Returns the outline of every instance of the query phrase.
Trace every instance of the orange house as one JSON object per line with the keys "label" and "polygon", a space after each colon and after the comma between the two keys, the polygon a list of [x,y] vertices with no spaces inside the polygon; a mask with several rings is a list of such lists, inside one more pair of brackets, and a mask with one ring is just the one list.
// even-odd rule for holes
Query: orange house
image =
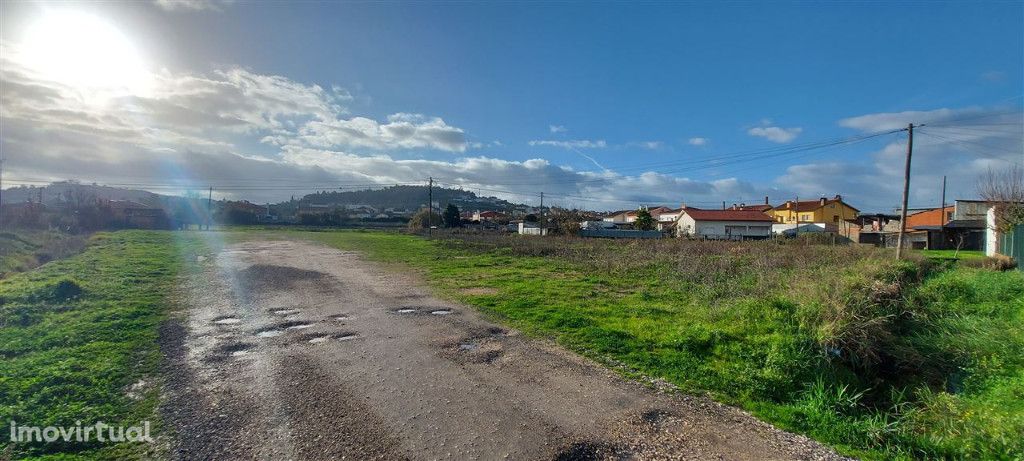
{"label": "orange house", "polygon": [[937,208],[916,213],[907,217],[906,228],[913,229],[920,226],[942,226],[948,224],[953,217],[955,206],[949,206],[944,208]]}

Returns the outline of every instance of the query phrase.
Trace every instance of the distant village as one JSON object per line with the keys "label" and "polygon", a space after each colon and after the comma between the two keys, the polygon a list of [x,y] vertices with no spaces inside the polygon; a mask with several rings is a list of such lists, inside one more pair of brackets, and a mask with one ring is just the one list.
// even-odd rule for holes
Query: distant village
{"label": "distant village", "polygon": [[[61,183],[46,188],[6,189],[0,216],[6,222],[26,227],[59,227],[68,230],[92,230],[114,228],[182,229],[213,224],[246,225],[292,225],[405,228],[415,215],[429,209],[431,226],[457,227],[528,235],[569,234],[597,238],[661,238],[670,237],[713,240],[741,240],[798,237],[815,234],[844,241],[888,247],[895,246],[900,228],[899,214],[865,213],[838,196],[770,204],[768,197],[760,204],[735,204],[716,209],[700,208],[681,203],[678,207],[652,206],[606,213],[514,204],[491,197],[481,197],[459,190],[449,190],[445,200],[427,204],[420,189],[411,189],[414,200],[404,207],[338,202],[335,196],[318,194],[275,204],[257,204],[242,200],[214,200],[210,197],[170,197],[139,191]],[[982,250],[993,246],[988,203],[980,200],[954,200],[948,207],[908,210],[904,243],[914,249],[947,249]],[[450,203],[458,210],[458,224],[440,221],[442,214]]]}

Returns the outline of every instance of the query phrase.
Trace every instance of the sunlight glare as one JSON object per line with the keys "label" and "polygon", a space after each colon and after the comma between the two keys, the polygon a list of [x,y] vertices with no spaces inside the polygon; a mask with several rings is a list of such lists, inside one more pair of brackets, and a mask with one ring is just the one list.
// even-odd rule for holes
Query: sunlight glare
{"label": "sunlight glare", "polygon": [[67,85],[79,90],[90,90],[94,92],[129,92],[133,94],[145,93],[150,85],[151,77],[131,40],[111,24],[96,16],[82,12],[65,11],[46,13],[30,26],[24,41],[27,64],[43,78]]}

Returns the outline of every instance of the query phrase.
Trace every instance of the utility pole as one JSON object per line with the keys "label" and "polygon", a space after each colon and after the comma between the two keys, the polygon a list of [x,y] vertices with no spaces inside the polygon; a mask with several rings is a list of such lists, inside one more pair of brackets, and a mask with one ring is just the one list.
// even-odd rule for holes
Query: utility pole
{"label": "utility pole", "polygon": [[433,210],[432,191],[432,177],[430,177],[428,184],[428,223],[427,221],[428,229],[428,236],[432,235],[432,214]]}
{"label": "utility pole", "polygon": [[794,236],[798,236],[800,231],[799,226],[799,212],[798,208],[799,201],[799,197],[795,195],[795,200],[793,205],[794,217],[795,226],[794,231]]}
{"label": "utility pole", "polygon": [[946,189],[946,177],[944,174],[943,179],[941,205],[940,228],[944,233],[944,228],[946,221],[945,203]]}
{"label": "utility pole", "polygon": [[209,187],[208,198],[206,224],[206,230],[210,230],[210,223],[212,220],[212,186]]}
{"label": "utility pole", "polygon": [[543,200],[544,198],[544,193],[542,190],[540,193],[540,226],[543,233],[544,223],[544,219],[545,217]]}
{"label": "utility pole", "polygon": [[896,249],[896,258],[901,260],[904,236],[906,231],[906,224],[908,200],[913,142],[913,130],[914,126],[911,122],[907,127],[908,135],[908,140],[905,167],[904,184],[902,199],[901,220]]}

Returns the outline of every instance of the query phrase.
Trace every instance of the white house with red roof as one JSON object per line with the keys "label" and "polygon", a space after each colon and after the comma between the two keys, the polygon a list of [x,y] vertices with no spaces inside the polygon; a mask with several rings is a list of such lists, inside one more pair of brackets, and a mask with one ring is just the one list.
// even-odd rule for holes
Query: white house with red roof
{"label": "white house with red roof", "polygon": [[681,212],[675,227],[676,236],[709,239],[737,240],[752,239],[765,239],[771,237],[773,218],[761,211],[738,209],[714,210],[706,210],[690,208],[684,208]]}

